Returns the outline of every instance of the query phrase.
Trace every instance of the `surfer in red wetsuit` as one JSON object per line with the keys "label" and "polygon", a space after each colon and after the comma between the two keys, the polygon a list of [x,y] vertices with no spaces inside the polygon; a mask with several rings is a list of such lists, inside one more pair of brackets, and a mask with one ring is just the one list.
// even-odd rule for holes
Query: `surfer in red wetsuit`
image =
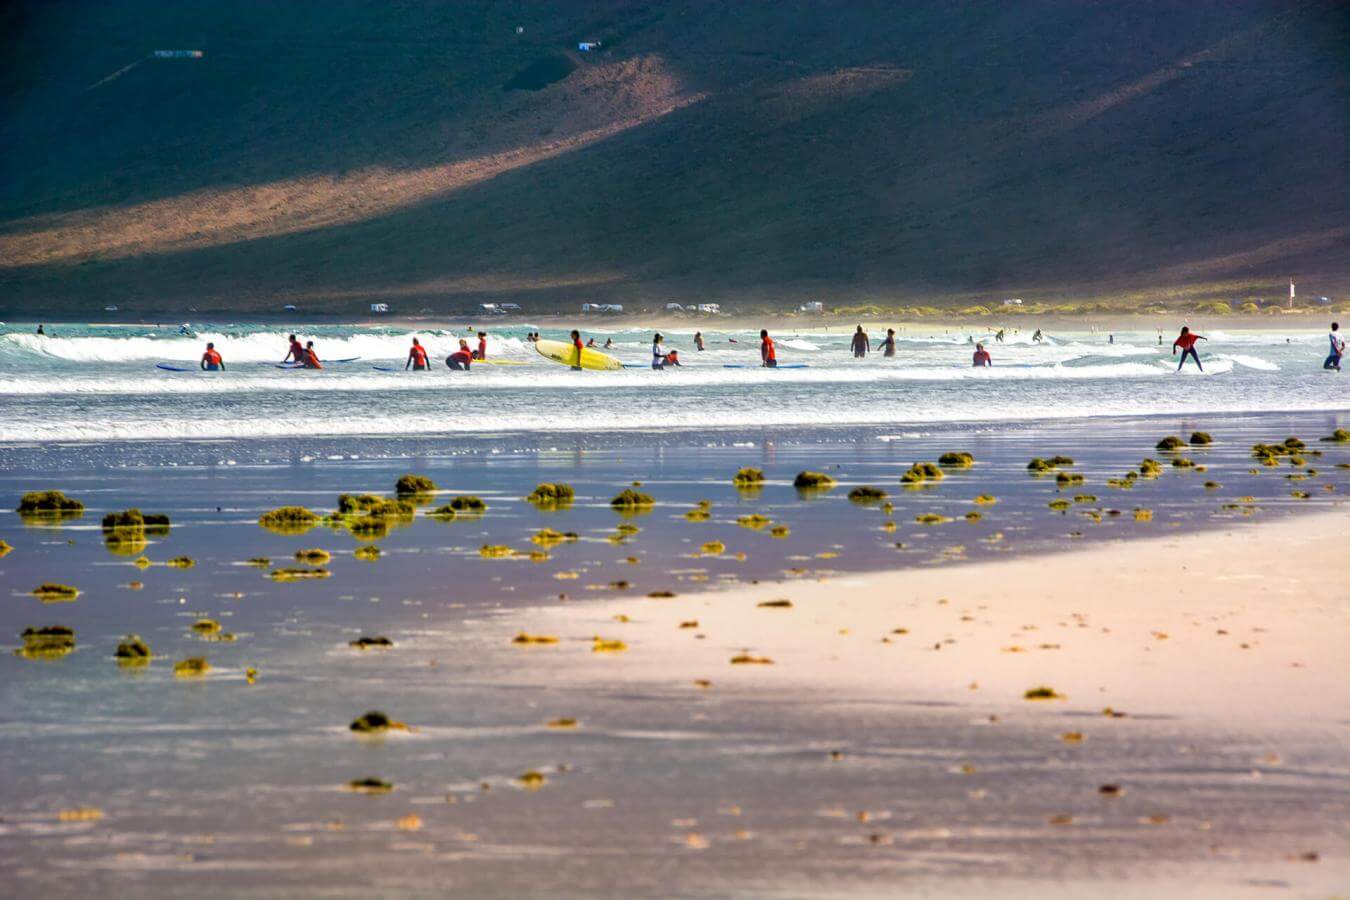
{"label": "surfer in red wetsuit", "polygon": [[1173,355],[1176,355],[1178,348],[1182,350],[1181,357],[1177,371],[1181,371],[1188,356],[1194,360],[1198,370],[1203,371],[1195,346],[1197,340],[1208,340],[1203,336],[1190,332],[1189,327],[1183,326],[1178,337],[1174,342],[1172,348]]}
{"label": "surfer in red wetsuit", "polygon": [[473,354],[474,360],[486,360],[487,348],[487,334],[483,331],[477,332],[478,342],[478,348]]}
{"label": "surfer in red wetsuit", "polygon": [[425,349],[414,336],[405,367],[405,372],[410,367],[417,371],[425,371],[429,369],[427,354]]}
{"label": "surfer in red wetsuit", "polygon": [[472,359],[472,354],[465,339],[459,339],[459,349],[451,354],[446,360],[447,366],[454,371],[469,371]]}
{"label": "surfer in red wetsuit", "polygon": [[205,371],[217,371],[224,370],[223,360],[219,352],[215,350],[214,343],[209,342],[203,355],[200,362],[201,369]]}
{"label": "surfer in red wetsuit", "polygon": [[313,346],[313,341],[308,341],[303,351],[302,362],[305,369],[322,369],[323,367]]}
{"label": "surfer in red wetsuit", "polygon": [[777,367],[776,353],[773,340],[769,336],[767,330],[761,329],[761,351],[762,367],[773,368]]}
{"label": "surfer in red wetsuit", "polygon": [[992,359],[991,355],[984,347],[982,343],[977,343],[975,351],[973,355],[973,367],[992,367]]}

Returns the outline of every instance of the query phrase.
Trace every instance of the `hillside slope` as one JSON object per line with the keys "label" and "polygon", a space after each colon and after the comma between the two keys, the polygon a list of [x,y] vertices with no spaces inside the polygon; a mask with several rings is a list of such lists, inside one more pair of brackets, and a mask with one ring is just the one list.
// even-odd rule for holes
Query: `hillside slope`
{"label": "hillside slope", "polygon": [[[1219,293],[1260,288],[1297,272],[1306,290],[1334,294],[1350,287],[1350,7],[1336,3],[1083,4],[1078,2],[770,3],[289,3],[126,0],[115,4],[39,3],[6,6],[0,169],[0,309],[77,309],[113,303],[136,309],[275,307],[284,301],[333,312],[356,311],[369,299],[396,299],[403,308],[449,309],[489,297],[535,303],[676,298],[752,302],[805,298],[937,300],[1011,292],[1040,297],[1099,295],[1157,288]],[[147,58],[157,49],[201,49],[201,59]],[[598,53],[575,49],[585,39],[604,41]]]}

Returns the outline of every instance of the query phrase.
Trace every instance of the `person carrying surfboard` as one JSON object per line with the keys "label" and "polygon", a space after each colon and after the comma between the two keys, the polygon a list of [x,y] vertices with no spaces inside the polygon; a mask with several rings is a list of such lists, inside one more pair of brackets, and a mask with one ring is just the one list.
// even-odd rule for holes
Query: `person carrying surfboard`
{"label": "person carrying surfboard", "polygon": [[307,342],[305,347],[302,351],[303,355],[301,360],[305,369],[322,369],[323,367],[315,350],[314,351],[313,340]]}
{"label": "person carrying surfboard", "polygon": [[771,368],[776,368],[777,364],[775,346],[766,329],[761,329],[761,345],[760,350],[762,363],[762,367]]}
{"label": "person carrying surfboard", "polygon": [[288,352],[281,362],[284,364],[292,360],[296,363],[304,363],[304,349],[294,333],[289,336],[290,346]]}
{"label": "person carrying surfboard", "polygon": [[459,341],[459,349],[448,356],[446,360],[447,366],[454,371],[469,371],[472,359],[472,354],[469,348],[467,340],[461,338]]}
{"label": "person carrying surfboard", "polygon": [[417,337],[413,337],[407,361],[405,364],[405,372],[410,366],[415,371],[427,371],[429,367],[427,354],[425,349],[420,343]]}
{"label": "person carrying surfboard", "polygon": [[225,368],[222,357],[219,352],[215,350],[213,342],[208,342],[206,349],[200,361],[200,368],[204,371],[223,371]]}
{"label": "person carrying surfboard", "polygon": [[1172,345],[1172,352],[1175,357],[1178,347],[1182,350],[1181,357],[1177,371],[1181,371],[1188,356],[1194,359],[1197,369],[1203,371],[1195,346],[1196,342],[1200,340],[1208,340],[1204,336],[1190,332],[1188,326],[1183,326],[1178,337]]}
{"label": "person carrying surfboard", "polygon": [[582,356],[584,348],[579,331],[574,329],[570,333],[571,338],[575,355],[573,364],[571,368],[576,371],[582,370]]}

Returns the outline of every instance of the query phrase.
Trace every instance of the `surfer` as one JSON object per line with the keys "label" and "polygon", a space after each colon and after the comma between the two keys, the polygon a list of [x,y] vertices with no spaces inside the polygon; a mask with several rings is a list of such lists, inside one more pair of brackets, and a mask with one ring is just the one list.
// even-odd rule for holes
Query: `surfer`
{"label": "surfer", "polygon": [[590,337],[585,345],[589,348],[594,348],[596,345],[596,341],[594,337]]}
{"label": "surfer", "polygon": [[771,368],[777,368],[776,353],[773,340],[770,338],[766,329],[761,329],[761,343],[760,350],[762,363],[762,367]]}
{"label": "surfer", "polygon": [[682,365],[679,360],[678,350],[672,348],[668,352],[665,359],[665,367]]}
{"label": "surfer", "polygon": [[652,361],[651,365],[654,370],[661,370],[664,366],[667,355],[662,345],[663,337],[659,332],[654,335],[652,346]]}
{"label": "surfer", "polygon": [[429,369],[427,353],[425,349],[419,342],[418,338],[414,337],[409,352],[407,361],[405,364],[405,372],[411,367],[416,371],[425,371]]}
{"label": "surfer", "polygon": [[1203,371],[1195,346],[1197,340],[1208,340],[1203,336],[1191,332],[1187,326],[1183,326],[1179,335],[1172,345],[1172,352],[1175,357],[1178,347],[1182,350],[1181,357],[1177,371],[1181,371],[1188,356],[1194,359],[1197,369]]}
{"label": "surfer", "polygon": [[446,359],[446,363],[449,368],[454,371],[469,371],[472,359],[472,354],[469,348],[467,340],[461,338],[459,341],[459,349],[450,354]]}
{"label": "surfer", "polygon": [[478,344],[478,348],[473,354],[473,359],[485,361],[487,358],[487,333],[484,331],[477,331]]}
{"label": "surfer", "polygon": [[294,333],[289,336],[290,346],[288,352],[281,362],[284,364],[292,360],[298,364],[304,362],[304,349]]}
{"label": "surfer", "polygon": [[1033,342],[1038,343],[1043,342],[1043,335],[1040,329],[1036,329],[1034,333],[1032,338]]}
{"label": "surfer", "polygon": [[859,323],[852,339],[851,346],[852,351],[855,358],[864,358],[867,352],[871,349],[870,340],[863,328]]}
{"label": "surfer", "polygon": [[611,349],[614,344],[613,339],[608,337],[604,345],[604,349]]}
{"label": "surfer", "polygon": [[992,367],[992,358],[990,354],[984,347],[982,343],[977,342],[973,357],[973,367]]}
{"label": "surfer", "polygon": [[696,350],[701,352],[705,350],[703,335],[702,337],[701,331],[696,331],[693,340]]}
{"label": "surfer", "polygon": [[1005,329],[1000,328],[995,334],[995,338],[998,343],[1003,343],[1005,338]]}
{"label": "surfer", "polygon": [[571,367],[574,371],[578,371],[582,369],[581,362],[582,362],[583,346],[579,331],[574,329],[570,333],[575,354],[575,360]]}
{"label": "surfer", "polygon": [[888,328],[886,338],[879,344],[885,358],[890,358],[895,356],[896,352],[896,345],[895,330],[892,328]]}
{"label": "surfer", "polygon": [[37,328],[36,335],[41,336],[46,336],[45,330],[43,324],[39,324]]}
{"label": "surfer", "polygon": [[305,369],[322,369],[323,367],[314,349],[313,340],[307,342],[302,352],[303,356],[301,360]]}
{"label": "surfer", "polygon": [[204,353],[200,361],[200,368],[204,371],[223,371],[225,368],[220,352],[216,351],[213,342],[208,342]]}
{"label": "surfer", "polygon": [[1339,326],[1338,322],[1333,322],[1329,333],[1330,353],[1324,362],[1323,368],[1328,370],[1341,371],[1341,361],[1345,351],[1346,343],[1339,333]]}

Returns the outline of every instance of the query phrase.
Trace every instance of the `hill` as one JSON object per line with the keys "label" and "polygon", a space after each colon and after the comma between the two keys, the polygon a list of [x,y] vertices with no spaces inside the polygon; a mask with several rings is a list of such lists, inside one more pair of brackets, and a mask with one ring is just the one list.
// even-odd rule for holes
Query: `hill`
{"label": "hill", "polygon": [[[228,309],[274,309],[287,301],[315,311],[355,313],[377,298],[403,309],[453,310],[486,299],[516,300],[530,308],[588,300],[637,303],[675,299],[765,305],[809,298],[855,303],[965,302],[1014,294],[1044,300],[1106,296],[1271,297],[1296,272],[1303,291],[1337,295],[1350,291],[1350,11],[1344,3],[1222,2],[1155,4],[1052,2],[649,3],[594,0],[564,3],[125,2],[12,2],[0,14],[6,64],[0,84],[0,311]],[[201,50],[200,58],[155,58],[154,50]]]}

